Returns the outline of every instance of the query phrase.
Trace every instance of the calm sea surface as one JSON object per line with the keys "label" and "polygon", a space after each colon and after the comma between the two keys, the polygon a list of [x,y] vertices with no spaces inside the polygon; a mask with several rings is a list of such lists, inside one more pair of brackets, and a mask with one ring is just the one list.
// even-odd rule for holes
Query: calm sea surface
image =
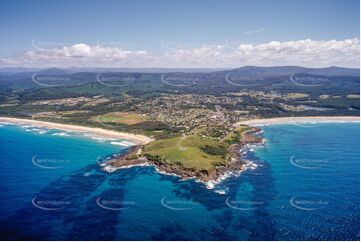
{"label": "calm sea surface", "polygon": [[211,191],[195,181],[182,181],[175,177],[158,174],[152,167],[135,167],[108,173],[102,171],[99,162],[114,153],[124,151],[126,147],[111,144],[112,140],[101,140],[61,131],[6,125],[0,126],[0,239],[13,240],[282,240],[360,240],[360,219],[359,194],[360,174],[360,132],[359,123],[332,123],[326,124],[297,124],[265,126],[263,136],[267,141],[264,146],[249,154],[249,158],[257,165],[257,169],[250,169],[238,177],[229,178]]}

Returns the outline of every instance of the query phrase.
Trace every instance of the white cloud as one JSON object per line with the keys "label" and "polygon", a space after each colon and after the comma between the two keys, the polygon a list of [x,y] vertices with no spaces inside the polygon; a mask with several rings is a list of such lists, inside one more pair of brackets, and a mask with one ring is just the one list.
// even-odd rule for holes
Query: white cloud
{"label": "white cloud", "polygon": [[313,67],[317,67],[335,65],[340,66],[359,67],[360,45],[359,39],[355,38],[341,41],[334,40],[322,41],[314,41],[310,39],[284,42],[272,41],[271,42],[257,45],[239,45],[232,55],[232,63],[236,62],[237,59],[243,61],[256,65],[297,65]]}
{"label": "white cloud", "polygon": [[283,65],[298,65],[310,67],[322,67],[334,65],[338,66],[359,67],[360,43],[358,37],[353,39],[337,40],[325,40],[317,41],[308,39],[282,42],[276,41],[272,41],[267,43],[255,44],[240,43],[232,47],[228,44],[207,44],[196,47],[176,47],[172,49],[166,48],[163,53],[154,53],[144,50],[128,50],[117,47],[110,47],[99,45],[92,46],[82,43],[60,47],[52,48],[40,48],[38,47],[33,50],[29,50],[20,55],[0,59],[0,66],[54,67],[63,67],[76,66],[83,67],[88,66],[97,67],[238,67],[246,65],[272,66]]}
{"label": "white cloud", "polygon": [[258,30],[253,30],[242,32],[245,34],[253,34],[260,33],[265,31],[265,29],[256,29]]}

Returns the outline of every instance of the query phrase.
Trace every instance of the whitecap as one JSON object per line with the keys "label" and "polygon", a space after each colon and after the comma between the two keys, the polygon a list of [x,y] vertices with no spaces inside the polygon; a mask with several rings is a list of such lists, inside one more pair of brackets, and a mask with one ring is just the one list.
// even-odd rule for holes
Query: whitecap
{"label": "whitecap", "polygon": [[104,167],[103,165],[103,170],[108,172],[111,173],[117,170],[124,169],[126,169],[134,167],[138,167],[149,166],[149,163],[145,162],[146,163],[143,163],[131,165],[119,167],[115,167],[111,165],[105,163]]}
{"label": "whitecap", "polygon": [[257,169],[258,165],[255,163],[248,161],[246,165],[247,169],[249,169],[253,170]]}
{"label": "whitecap", "polygon": [[135,144],[131,142],[127,141],[122,141],[122,143],[127,144],[129,146],[134,146]]}
{"label": "whitecap", "polygon": [[207,181],[205,184],[207,189],[214,189],[215,185],[216,185],[216,181],[210,180],[211,181]]}
{"label": "whitecap", "polygon": [[219,194],[222,195],[226,194],[228,192],[224,189],[216,189],[214,192]]}
{"label": "whitecap", "polygon": [[114,167],[110,165],[107,165],[103,167],[103,170],[108,172],[111,173],[117,170],[119,168]]}
{"label": "whitecap", "polygon": [[24,129],[27,129],[34,128],[37,126],[31,125],[21,125],[20,127]]}
{"label": "whitecap", "polygon": [[71,135],[65,132],[61,132],[59,133],[54,133],[51,135],[56,136],[69,136]]}
{"label": "whitecap", "polygon": [[[159,170],[158,167],[154,166],[155,169],[157,173],[164,175],[168,175],[177,177],[182,178],[182,177],[174,173],[171,173]],[[187,179],[182,179],[185,180],[189,180]]]}
{"label": "whitecap", "polygon": [[126,141],[122,141],[118,142],[112,141],[114,142],[110,142],[111,144],[116,145],[127,147],[129,147],[135,144]]}
{"label": "whitecap", "polygon": [[100,142],[104,142],[108,139],[104,138],[95,136],[91,136],[92,139],[95,140],[96,140]]}

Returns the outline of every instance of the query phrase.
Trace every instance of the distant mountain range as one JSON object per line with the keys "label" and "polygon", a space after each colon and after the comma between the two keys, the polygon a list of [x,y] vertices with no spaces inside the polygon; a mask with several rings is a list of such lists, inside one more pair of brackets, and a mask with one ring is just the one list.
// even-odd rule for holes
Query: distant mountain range
{"label": "distant mountain range", "polygon": [[269,77],[272,76],[279,76],[295,74],[307,74],[314,75],[335,76],[360,76],[360,70],[355,68],[346,68],[333,66],[325,68],[309,68],[297,66],[282,66],[266,67],[248,66],[247,66],[231,70],[241,74],[258,74]]}
{"label": "distant mountain range", "polygon": [[67,74],[83,72],[116,72],[139,73],[168,73],[172,72],[195,73],[205,73],[229,71],[234,71],[240,74],[257,74],[267,76],[267,77],[289,75],[297,73],[317,75],[336,76],[360,76],[360,69],[339,67],[333,66],[325,68],[309,68],[297,66],[276,66],[270,67],[248,66],[237,68],[91,68],[93,67],[85,68],[79,68],[75,67],[67,68],[50,68],[46,69],[36,68],[10,67],[0,68],[0,74],[7,74],[33,72],[40,72],[43,74]]}
{"label": "distant mountain range", "polygon": [[13,67],[6,67],[4,68],[0,68],[0,73],[9,73],[32,72],[40,72],[50,74],[66,74],[84,72],[116,72],[139,73],[167,73],[174,72],[197,73],[208,73],[218,71],[229,70],[233,68],[94,68],[90,67],[84,68],[73,67],[69,68],[49,68],[45,69],[39,68],[35,68]]}

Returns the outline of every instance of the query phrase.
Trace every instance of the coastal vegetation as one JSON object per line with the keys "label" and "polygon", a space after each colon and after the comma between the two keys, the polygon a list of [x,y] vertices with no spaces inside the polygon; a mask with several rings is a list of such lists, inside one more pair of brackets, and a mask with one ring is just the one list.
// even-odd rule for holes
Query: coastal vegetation
{"label": "coastal vegetation", "polygon": [[196,170],[207,170],[212,169],[215,164],[225,164],[228,154],[226,144],[219,141],[213,138],[206,137],[202,137],[198,135],[190,135],[188,136],[179,136],[158,140],[155,141],[144,147],[143,154],[149,159],[156,159],[171,164],[176,164],[188,168]]}
{"label": "coastal vegetation", "polygon": [[[206,176],[215,178],[229,169],[242,169],[242,163],[234,163],[239,157],[238,151],[243,145],[261,141],[250,136],[248,132],[257,132],[246,126],[236,126],[239,121],[251,119],[277,117],[314,116],[359,116],[359,73],[353,69],[336,68],[312,69],[296,67],[277,67],[271,68],[246,67],[228,71],[218,71],[207,73],[168,73],[165,81],[163,73],[103,73],[104,80],[97,82],[98,73],[94,72],[71,73],[61,74],[62,80],[57,74],[41,72],[50,79],[49,84],[54,84],[50,80],[61,80],[61,85],[52,87],[32,82],[32,73],[25,73],[9,75],[0,73],[0,116],[18,117],[60,123],[86,126],[144,135],[152,138],[153,142],[131,150],[127,157],[120,157],[115,165],[139,163],[146,159],[166,171],[175,173],[180,170],[187,170],[187,176]],[[230,75],[234,77],[231,82],[226,77]],[[42,81],[47,82],[43,75]]]}
{"label": "coastal vegetation", "polygon": [[96,117],[93,117],[92,120],[95,121],[103,123],[110,123],[130,125],[138,124],[142,122],[148,121],[148,120],[145,114],[128,113],[124,112],[114,112],[110,113],[107,113],[103,115],[100,115]]}

